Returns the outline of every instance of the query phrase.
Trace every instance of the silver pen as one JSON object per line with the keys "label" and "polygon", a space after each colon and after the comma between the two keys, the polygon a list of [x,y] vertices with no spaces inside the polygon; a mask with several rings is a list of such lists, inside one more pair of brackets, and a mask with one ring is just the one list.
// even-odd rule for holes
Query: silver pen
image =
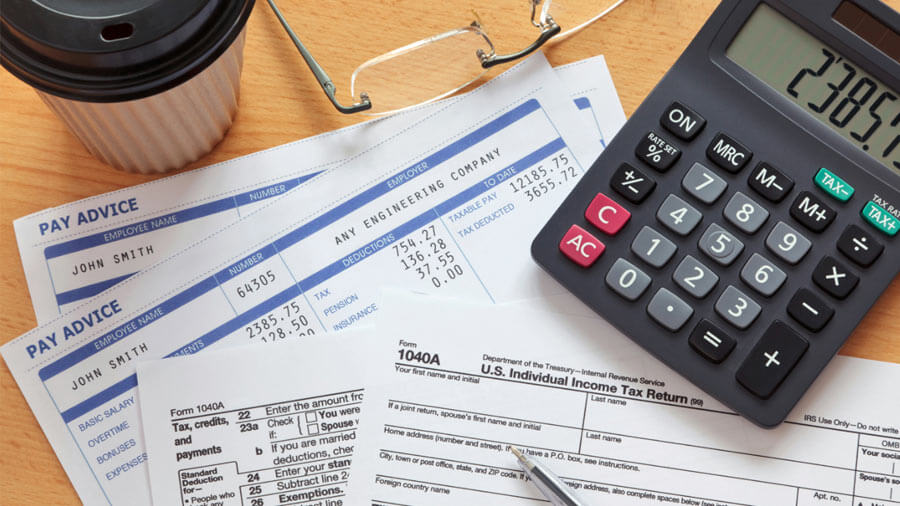
{"label": "silver pen", "polygon": [[526,474],[548,500],[555,506],[587,506],[587,504],[575,495],[573,491],[558,477],[550,471],[548,467],[542,463],[526,456],[513,446],[510,446],[510,451],[518,458],[520,466]]}

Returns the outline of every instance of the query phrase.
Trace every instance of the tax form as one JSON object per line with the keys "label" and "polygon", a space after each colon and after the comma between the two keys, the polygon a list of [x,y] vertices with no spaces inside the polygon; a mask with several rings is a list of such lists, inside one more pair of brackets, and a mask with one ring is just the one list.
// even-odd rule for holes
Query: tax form
{"label": "tax form", "polygon": [[175,359],[144,361],[137,365],[142,417],[147,448],[153,504],[161,505],[179,504],[217,506],[308,504],[343,505],[359,425],[364,419],[360,409],[364,393],[363,380],[370,345],[374,343],[368,330],[352,330],[278,345],[277,351],[269,346],[238,346]]}
{"label": "tax form", "polygon": [[[15,220],[14,227],[29,289],[38,323],[45,323],[136,273],[193,244],[196,240],[241,218],[305,182],[320,172],[365,154],[371,147],[390,142],[410,126],[447,105],[436,103],[382,119],[351,126],[232,160],[46,210]],[[599,56],[554,69],[574,100],[590,132],[597,139],[593,159],[626,121],[604,59]]]}
{"label": "tax form", "polygon": [[474,91],[435,110],[397,136],[317,176],[237,222],[117,284],[52,321],[6,344],[0,351],[84,503],[92,504],[149,504],[145,450],[137,408],[135,361],[195,353],[210,348],[249,343],[267,344],[364,325],[378,312],[379,287],[389,285],[488,302],[534,297],[563,291],[530,261],[529,246],[537,224],[544,223],[594,159],[597,141],[583,126],[575,106],[540,53]]}
{"label": "tax form", "polygon": [[349,504],[510,505],[545,501],[536,488],[526,480],[508,446],[512,445],[544,461],[590,505],[690,504],[695,505],[814,505],[879,506],[900,504],[900,365],[837,356],[781,426],[770,430],[755,427],[681,378],[599,318],[548,313],[548,306],[570,309],[573,298],[492,307],[457,303],[440,298],[390,295],[384,301],[376,329],[377,353],[372,356],[366,386],[365,415],[350,480]]}

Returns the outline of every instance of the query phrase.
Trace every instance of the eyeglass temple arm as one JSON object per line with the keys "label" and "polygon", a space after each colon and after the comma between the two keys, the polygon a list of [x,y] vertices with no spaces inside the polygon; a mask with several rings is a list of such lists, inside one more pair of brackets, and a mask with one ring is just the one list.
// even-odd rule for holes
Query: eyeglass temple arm
{"label": "eyeglass temple arm", "polygon": [[493,55],[481,54],[481,66],[486,69],[494,66],[516,60],[528,55],[538,49],[551,38],[559,33],[561,29],[559,25],[553,22],[550,26],[542,31],[538,39],[526,48],[518,52],[504,55]]}
{"label": "eyeglass temple arm", "polygon": [[340,112],[345,114],[349,114],[371,109],[372,105],[368,97],[362,97],[362,102],[347,106],[342,105],[335,96],[336,89],[332,81],[328,75],[311,54],[292,29],[278,8],[273,0],[267,0],[269,5],[285,30],[304,59],[307,65],[314,75],[330,100],[336,109]]}

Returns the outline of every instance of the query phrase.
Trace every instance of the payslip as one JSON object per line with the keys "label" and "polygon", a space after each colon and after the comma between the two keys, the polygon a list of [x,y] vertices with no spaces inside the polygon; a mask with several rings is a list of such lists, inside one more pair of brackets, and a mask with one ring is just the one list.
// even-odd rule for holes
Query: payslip
{"label": "payslip", "polygon": [[[209,233],[237,220],[301,184],[322,171],[358,156],[375,146],[391,141],[410,126],[445,105],[435,103],[382,119],[351,126],[211,166],[75,202],[26,216],[14,222],[17,240],[35,312],[39,323],[44,323],[141,270],[189,246]],[[599,56],[554,69],[572,96],[591,133],[597,138],[595,157],[626,120],[603,57]]]}
{"label": "payslip", "polygon": [[502,301],[562,291],[533,265],[528,252],[535,225],[546,219],[579,178],[597,149],[595,140],[582,125],[577,110],[542,55],[537,55],[469,94],[434,111],[400,135],[318,176],[240,221],[116,285],[59,318],[4,345],[2,353],[82,499],[89,503],[148,503],[145,452],[137,414],[134,363],[139,360],[195,353],[213,346],[250,343],[266,344],[363,325],[378,313],[378,288],[386,284],[485,301]]}
{"label": "payslip", "polygon": [[339,334],[280,344],[277,351],[268,346],[237,346],[176,359],[144,361],[137,365],[141,410],[148,455],[153,503],[219,506],[307,504],[343,505],[359,426],[365,419],[360,409],[364,393],[363,377],[370,354],[367,348],[375,343],[368,330],[349,330]]}
{"label": "payslip", "polygon": [[665,367],[600,318],[546,313],[547,308],[581,306],[572,297],[491,307],[388,292],[375,332],[379,352],[371,358],[363,408],[364,417],[350,481],[349,504],[531,504],[545,499],[524,477],[509,449],[510,444],[546,463],[589,504],[800,505],[900,505],[900,405],[896,402],[900,365],[838,356],[784,423],[772,431],[755,427]]}

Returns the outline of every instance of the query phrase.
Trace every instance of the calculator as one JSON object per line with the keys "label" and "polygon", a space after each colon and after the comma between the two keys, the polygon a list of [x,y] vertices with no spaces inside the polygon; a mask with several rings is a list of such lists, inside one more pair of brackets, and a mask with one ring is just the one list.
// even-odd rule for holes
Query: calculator
{"label": "calculator", "polygon": [[900,14],[876,0],[724,0],[691,43],[545,225],[532,244],[532,257],[569,291],[652,354],[734,411],[765,428],[780,424],[900,270],[900,35]]}

